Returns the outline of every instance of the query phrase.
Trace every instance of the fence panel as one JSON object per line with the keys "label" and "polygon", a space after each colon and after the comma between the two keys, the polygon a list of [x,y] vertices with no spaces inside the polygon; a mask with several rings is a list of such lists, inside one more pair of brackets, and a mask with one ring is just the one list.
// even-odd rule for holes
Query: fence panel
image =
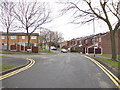
{"label": "fence panel", "polygon": [[32,47],[32,52],[37,53],[38,53],[38,47]]}
{"label": "fence panel", "polygon": [[16,45],[11,45],[10,48],[10,50],[16,50],[16,48],[17,50]]}

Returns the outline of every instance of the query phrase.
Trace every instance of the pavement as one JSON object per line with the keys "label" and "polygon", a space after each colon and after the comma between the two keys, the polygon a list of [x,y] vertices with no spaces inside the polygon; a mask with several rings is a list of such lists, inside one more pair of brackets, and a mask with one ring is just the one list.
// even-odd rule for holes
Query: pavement
{"label": "pavement", "polygon": [[28,63],[27,60],[20,58],[7,57],[2,57],[2,64],[7,64],[16,66],[20,66]]}
{"label": "pavement", "polygon": [[[100,56],[96,55],[95,57],[99,57],[104,58],[110,60],[112,59],[108,57]],[[119,62],[120,62],[120,60],[116,60]]]}
{"label": "pavement", "polygon": [[[25,65],[29,62],[28,61],[24,59],[19,57],[19,58],[14,57],[10,56],[6,57],[1,57],[0,62],[0,64],[5,64],[12,65],[18,67],[24,65]],[[0,71],[0,73],[1,73],[1,72]]]}
{"label": "pavement", "polygon": [[[18,55],[14,57],[28,57],[35,60],[36,61],[35,65],[28,69],[22,72],[10,77],[5,79],[1,81],[0,82],[2,82],[2,88],[117,88],[116,86],[111,80],[98,66],[88,59],[81,55],[77,53],[60,53],[56,55]],[[9,54],[8,56],[10,56]]]}

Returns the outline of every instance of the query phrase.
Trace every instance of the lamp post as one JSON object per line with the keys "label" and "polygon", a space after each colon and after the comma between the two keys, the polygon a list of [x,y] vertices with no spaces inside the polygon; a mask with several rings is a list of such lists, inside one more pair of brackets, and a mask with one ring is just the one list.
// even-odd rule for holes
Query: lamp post
{"label": "lamp post", "polygon": [[95,56],[95,26],[94,17],[93,20],[93,27],[94,39],[94,58]]}
{"label": "lamp post", "polygon": [[95,56],[95,24],[94,19],[94,15],[91,15],[92,18],[93,16],[93,33],[94,37],[93,35],[94,43],[93,42],[94,45],[94,58]]}

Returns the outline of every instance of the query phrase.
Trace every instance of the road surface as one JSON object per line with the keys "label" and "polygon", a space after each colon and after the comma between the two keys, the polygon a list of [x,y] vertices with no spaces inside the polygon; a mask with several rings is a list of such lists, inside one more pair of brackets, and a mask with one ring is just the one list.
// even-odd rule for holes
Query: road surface
{"label": "road surface", "polygon": [[109,78],[98,66],[88,59],[77,53],[60,53],[57,55],[23,55],[19,55],[16,57],[28,57],[33,59],[36,61],[35,65],[28,69],[13,76],[6,79],[2,80],[2,87],[5,88],[117,88],[116,86]]}

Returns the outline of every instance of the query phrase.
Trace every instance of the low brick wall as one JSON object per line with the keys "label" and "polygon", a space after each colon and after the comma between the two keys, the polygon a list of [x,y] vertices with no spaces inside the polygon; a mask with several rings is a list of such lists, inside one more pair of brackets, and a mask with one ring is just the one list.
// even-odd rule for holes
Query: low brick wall
{"label": "low brick wall", "polygon": [[37,53],[38,53],[38,47],[32,47],[32,52]]}
{"label": "low brick wall", "polygon": [[[10,50],[19,51],[27,51],[27,46],[17,45],[11,45],[10,48]],[[38,53],[39,52],[39,48],[37,47],[32,46],[31,49],[33,53]]]}
{"label": "low brick wall", "polygon": [[17,49],[16,45],[11,45],[10,48],[10,50],[17,50]]}

